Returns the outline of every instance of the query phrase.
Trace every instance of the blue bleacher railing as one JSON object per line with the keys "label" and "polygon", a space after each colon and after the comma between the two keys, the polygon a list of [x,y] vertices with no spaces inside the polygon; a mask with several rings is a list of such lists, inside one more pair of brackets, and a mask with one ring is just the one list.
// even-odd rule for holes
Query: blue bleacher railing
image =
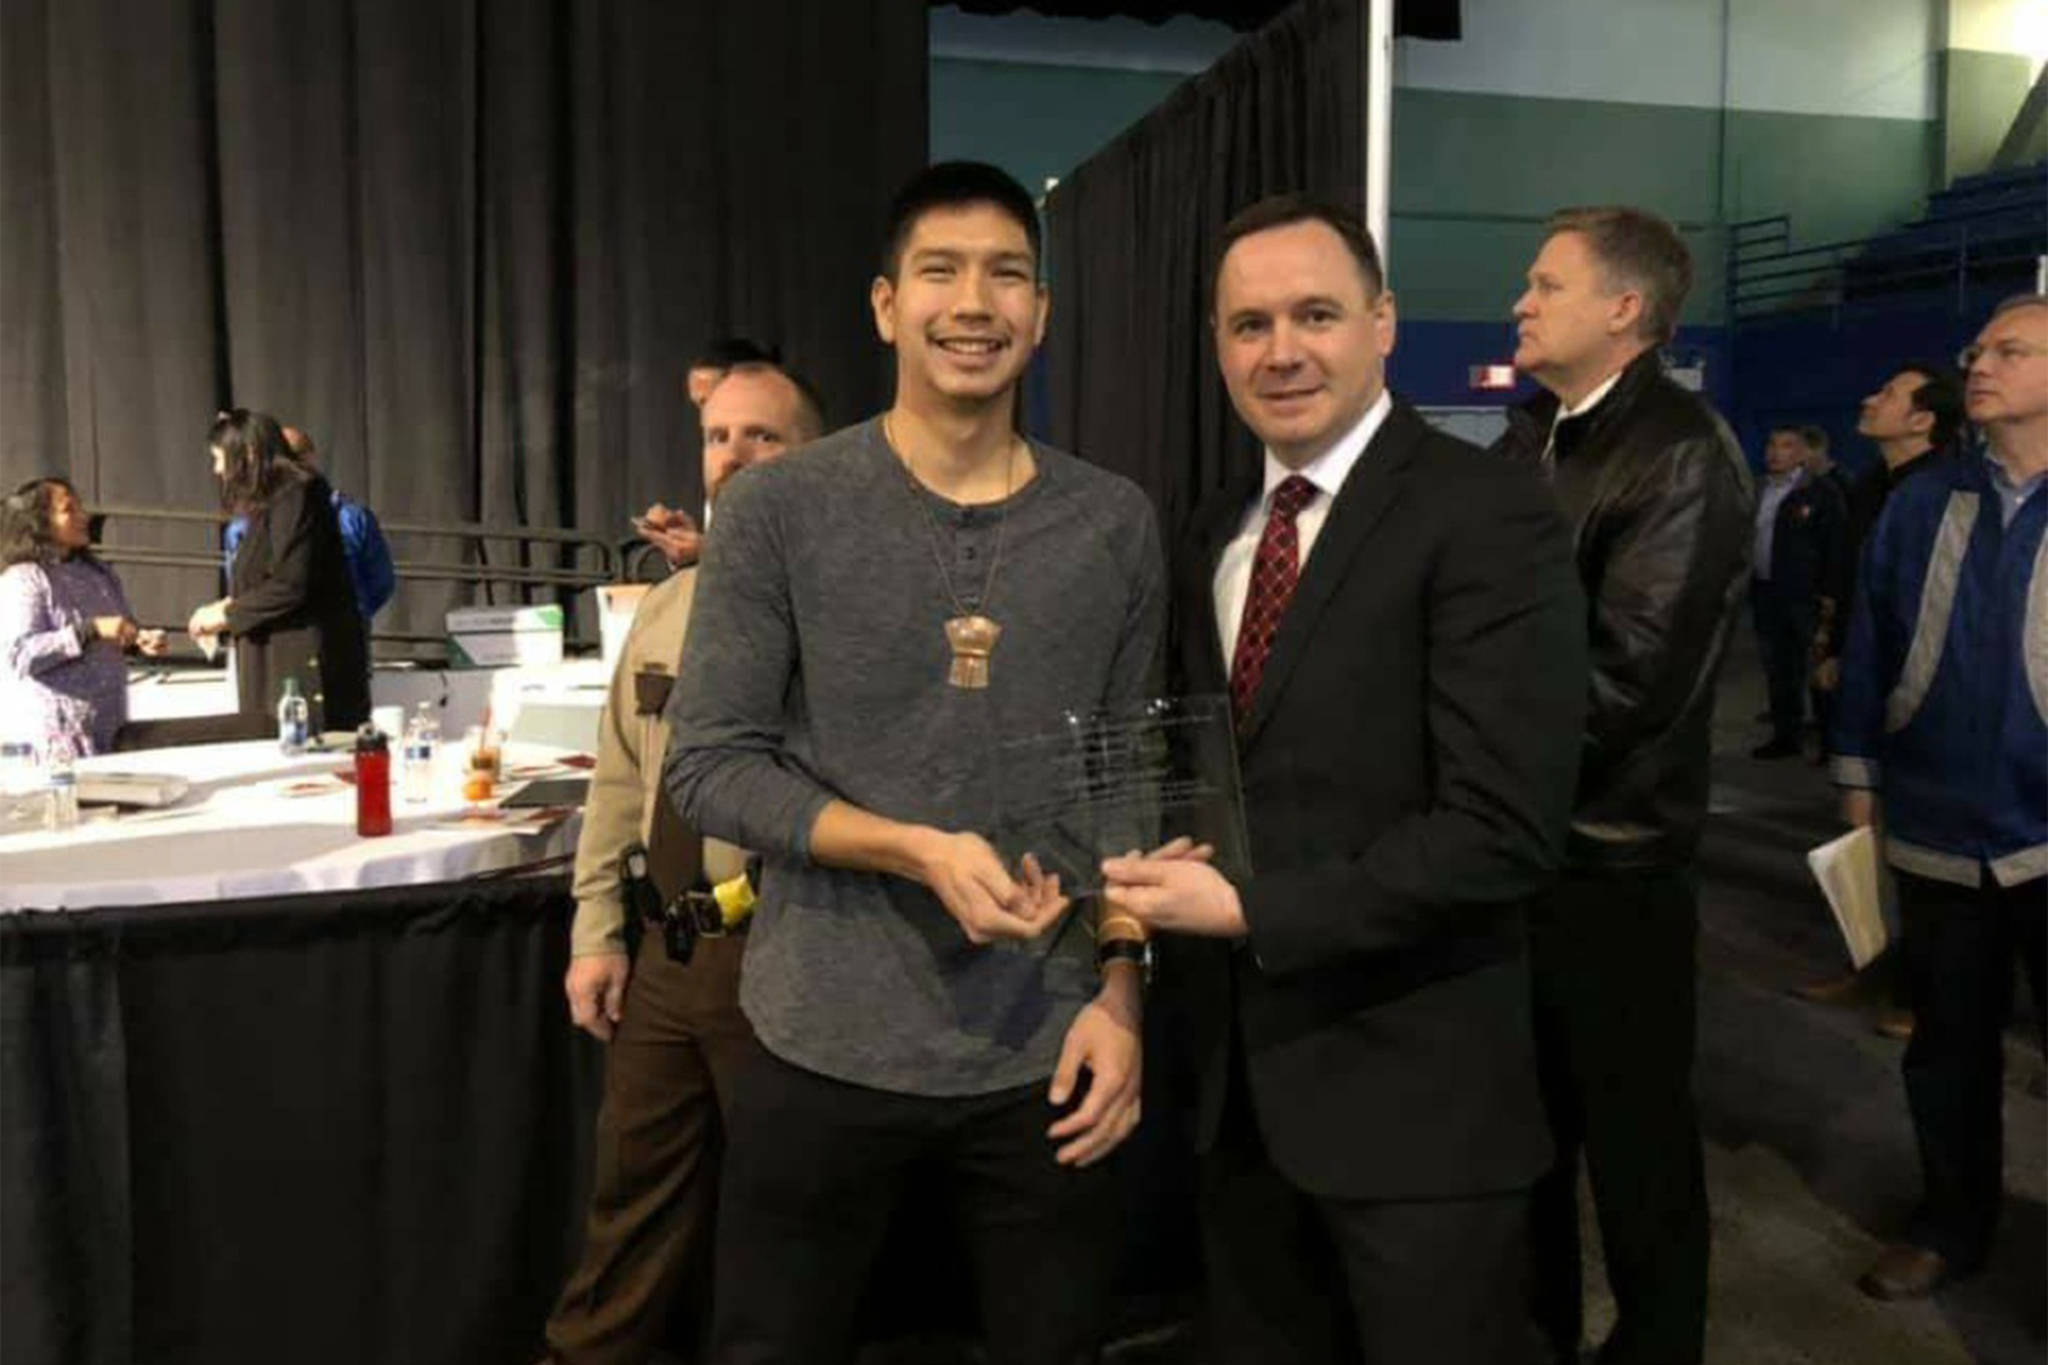
{"label": "blue bleacher railing", "polygon": [[1727,259],[1727,315],[1733,323],[1786,312],[1835,310],[1857,300],[1946,292],[1959,312],[1968,307],[1973,288],[2003,283],[2017,290],[2031,287],[2039,259],[2048,252],[2048,164],[1963,178],[1930,198],[1926,217],[1873,237],[1794,248],[1790,220],[1782,215],[1730,223]]}

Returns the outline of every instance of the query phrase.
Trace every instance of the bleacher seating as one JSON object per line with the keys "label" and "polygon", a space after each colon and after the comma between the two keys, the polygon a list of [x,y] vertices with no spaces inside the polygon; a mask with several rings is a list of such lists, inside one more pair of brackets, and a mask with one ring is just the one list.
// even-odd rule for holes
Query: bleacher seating
{"label": "bleacher seating", "polygon": [[1957,288],[1959,276],[1965,287],[2001,286],[2014,290],[2028,288],[2034,277],[2036,259],[2048,251],[2048,160],[2033,165],[1963,177],[1930,197],[1923,216],[1874,239],[1842,264],[1842,298],[1851,299]]}

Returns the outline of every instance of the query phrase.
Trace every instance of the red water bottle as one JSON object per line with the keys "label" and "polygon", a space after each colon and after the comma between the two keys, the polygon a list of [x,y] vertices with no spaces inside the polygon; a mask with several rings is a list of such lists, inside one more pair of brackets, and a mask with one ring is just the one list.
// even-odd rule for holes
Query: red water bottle
{"label": "red water bottle", "polygon": [[356,826],[359,836],[372,837],[392,834],[390,754],[387,737],[372,724],[366,723],[358,729],[353,755],[356,796]]}

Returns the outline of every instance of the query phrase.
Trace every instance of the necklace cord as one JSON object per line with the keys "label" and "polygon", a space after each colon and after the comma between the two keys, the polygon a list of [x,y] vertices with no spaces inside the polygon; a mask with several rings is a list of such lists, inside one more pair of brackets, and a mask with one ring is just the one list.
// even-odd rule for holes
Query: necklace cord
{"label": "necklace cord", "polygon": [[885,439],[904,474],[907,493],[924,518],[928,532],[928,544],[939,572],[943,589],[954,607],[957,616],[963,618],[977,614],[987,617],[1001,563],[1017,441],[1013,436],[1006,450],[1003,500],[998,513],[995,545],[988,570],[974,612],[969,612],[955,589],[940,548],[941,532],[908,458],[895,438],[890,416],[884,413],[881,423]]}

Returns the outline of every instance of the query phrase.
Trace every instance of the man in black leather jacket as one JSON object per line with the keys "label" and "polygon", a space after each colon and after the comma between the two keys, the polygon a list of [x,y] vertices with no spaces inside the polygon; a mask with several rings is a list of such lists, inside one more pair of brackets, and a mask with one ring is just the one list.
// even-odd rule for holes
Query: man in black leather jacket
{"label": "man in black leather jacket", "polygon": [[1590,706],[1565,874],[1530,912],[1538,1056],[1559,1157],[1536,1202],[1535,1315],[1561,1360],[1576,1361],[1582,1322],[1575,1186],[1581,1147],[1588,1161],[1618,1322],[1598,1356],[1603,1365],[1696,1365],[1703,1353],[1708,1229],[1700,1137],[1691,1094],[1697,918],[1691,863],[1705,811],[1714,684],[1747,576],[1753,503],[1750,479],[1733,434],[1707,404],[1663,375],[1657,348],[1671,336],[1692,274],[1687,249],[1668,223],[1635,209],[1567,210],[1555,216],[1517,307],[1517,366],[1548,390],[1515,412],[1496,450],[1544,466],[1572,531],[1589,606]]}

